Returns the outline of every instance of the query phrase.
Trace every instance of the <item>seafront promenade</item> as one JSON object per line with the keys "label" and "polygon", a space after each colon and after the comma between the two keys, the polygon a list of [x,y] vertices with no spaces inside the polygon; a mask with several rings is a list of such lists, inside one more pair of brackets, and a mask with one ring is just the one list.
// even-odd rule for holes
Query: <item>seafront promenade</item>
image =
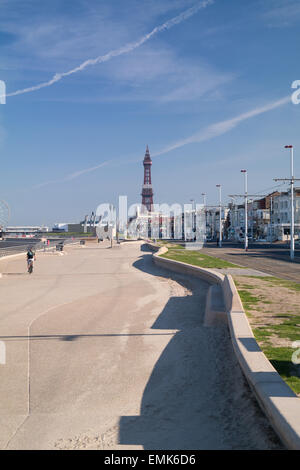
{"label": "seafront promenade", "polygon": [[0,339],[6,350],[6,362],[0,365],[0,449],[267,449],[282,447],[258,406],[242,374],[234,354],[227,327],[206,328],[203,324],[206,297],[209,285],[204,281],[166,271],[153,265],[151,253],[139,242],[122,243],[111,248],[107,241],[99,244],[90,242],[83,246],[75,245],[66,246],[63,253],[38,252],[33,275],[26,273],[26,259],[21,255],[0,260],[0,293],[1,299],[0,322]]}

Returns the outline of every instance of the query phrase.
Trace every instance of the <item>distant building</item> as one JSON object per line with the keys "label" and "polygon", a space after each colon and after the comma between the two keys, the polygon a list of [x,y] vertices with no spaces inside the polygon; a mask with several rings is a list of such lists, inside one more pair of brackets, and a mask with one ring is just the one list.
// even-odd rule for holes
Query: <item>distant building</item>
{"label": "distant building", "polygon": [[49,228],[45,226],[7,226],[5,230],[5,234],[18,235],[27,235],[39,233],[48,232]]}
{"label": "distant building", "polygon": [[[247,209],[247,234],[250,239],[267,239],[271,216],[271,209],[273,197],[279,194],[277,191],[266,196],[256,200],[248,200]],[[230,210],[229,217],[229,226],[228,230],[229,234],[229,238],[238,241],[244,238],[245,234],[245,204],[238,204],[230,203],[229,206]]]}
{"label": "distant building", "polygon": [[55,232],[67,232],[68,230],[68,225],[70,224],[64,223],[57,223],[52,227],[52,231]]}
{"label": "distant building", "polygon": [[[282,192],[276,191],[260,199],[248,202],[247,210],[248,218],[248,226],[247,228],[248,236],[254,239],[263,239],[284,241],[289,239],[290,234],[291,200],[290,191]],[[228,228],[229,238],[235,240],[239,240],[244,237],[245,227],[245,208],[244,204],[239,204],[229,203],[230,210]],[[295,238],[299,238],[300,230],[300,188],[296,188],[294,192],[295,228]]]}
{"label": "distant building", "polygon": [[[291,209],[291,197],[290,190],[286,192],[281,192],[274,196],[272,206],[272,212],[271,221],[272,231],[274,239],[281,240],[288,240],[290,237]],[[294,193],[294,211],[295,217],[294,221],[295,225],[295,238],[299,238],[300,232],[300,188],[295,188]]]}
{"label": "distant building", "polygon": [[83,221],[79,223],[55,223],[51,231],[59,233],[63,232],[70,233],[91,233],[95,234],[96,232],[96,226],[98,225],[93,222],[87,221],[87,222]]}
{"label": "distant building", "polygon": [[83,221],[81,221],[78,223],[55,223],[52,229],[53,232],[59,232],[80,233],[91,233],[96,234],[96,228],[100,222],[101,217],[100,219],[99,216],[96,221],[96,216],[94,212],[92,212],[91,215],[86,215]]}
{"label": "distant building", "polygon": [[[219,207],[214,207],[206,210],[206,235],[207,239],[215,239],[215,240],[219,237],[220,225],[220,211]],[[227,238],[228,220],[228,216],[230,209],[222,207],[221,212],[221,222],[222,238]]]}

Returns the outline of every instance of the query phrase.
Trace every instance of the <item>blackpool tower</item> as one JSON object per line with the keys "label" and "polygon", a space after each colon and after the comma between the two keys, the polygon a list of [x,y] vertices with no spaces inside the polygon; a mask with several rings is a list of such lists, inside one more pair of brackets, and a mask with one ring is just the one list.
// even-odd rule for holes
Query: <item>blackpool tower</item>
{"label": "blackpool tower", "polygon": [[151,168],[152,162],[149,151],[148,144],[147,146],[145,156],[143,161],[144,169],[144,183],[142,189],[142,203],[143,207],[147,209],[150,213],[152,211],[153,201],[153,192],[151,178]]}

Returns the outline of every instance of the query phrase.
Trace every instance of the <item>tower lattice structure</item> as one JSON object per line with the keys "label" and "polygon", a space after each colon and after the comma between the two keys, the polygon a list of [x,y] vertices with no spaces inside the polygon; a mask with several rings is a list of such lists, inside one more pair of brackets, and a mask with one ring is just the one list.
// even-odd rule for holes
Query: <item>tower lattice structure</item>
{"label": "tower lattice structure", "polygon": [[150,155],[149,149],[147,144],[145,156],[143,161],[144,169],[144,183],[142,189],[142,203],[143,207],[147,209],[150,213],[152,211],[153,207],[153,193],[151,177],[151,169],[152,161]]}

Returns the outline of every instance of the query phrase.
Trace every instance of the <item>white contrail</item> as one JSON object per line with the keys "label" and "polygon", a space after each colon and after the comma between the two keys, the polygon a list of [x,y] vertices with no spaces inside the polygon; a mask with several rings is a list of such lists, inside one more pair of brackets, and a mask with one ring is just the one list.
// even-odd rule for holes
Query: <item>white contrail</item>
{"label": "white contrail", "polygon": [[38,189],[45,186],[56,183],[60,183],[70,181],[84,174],[92,172],[109,164],[110,162],[109,160],[95,166],[80,170],[76,172],[71,173],[60,179],[47,181],[43,183],[38,184],[33,187],[33,189]]}
{"label": "white contrail", "polygon": [[246,120],[274,109],[284,105],[291,101],[290,95],[283,98],[274,102],[269,103],[261,107],[256,108],[252,110],[241,114],[233,118],[215,123],[188,137],[163,148],[162,150],[152,154],[152,158],[153,157],[159,156],[167,153],[171,151],[182,147],[189,144],[203,142],[226,133],[236,127],[237,125]]}
{"label": "white contrail", "polygon": [[[284,105],[290,102],[290,96],[287,96],[279,100],[274,101],[265,105],[246,112],[232,118],[212,124],[187,138],[176,142],[175,143],[165,147],[161,150],[150,155],[153,157],[160,156],[174,150],[193,143],[199,143],[210,140],[228,132],[237,126],[242,122],[255,116],[260,115]],[[120,158],[115,158],[101,163],[101,164],[72,173],[59,180],[53,180],[34,186],[34,190],[50,184],[69,181],[78,177],[86,173],[92,172],[104,166],[115,164],[117,167],[123,164],[136,163],[140,162],[140,158],[128,160],[122,160],[120,164]]]}
{"label": "white contrail", "polygon": [[214,0],[204,0],[161,25],[156,27],[150,32],[137,41],[126,45],[118,49],[113,50],[104,55],[97,57],[93,59],[89,59],[73,69],[69,71],[55,74],[49,81],[41,83],[37,85],[6,94],[6,97],[9,97],[31,92],[36,91],[42,88],[48,87],[68,76],[83,70],[87,67],[109,61],[112,58],[126,54],[138,48],[157,34],[163,31],[168,30],[174,26],[179,24],[197,13],[201,9],[203,9],[214,2]]}

